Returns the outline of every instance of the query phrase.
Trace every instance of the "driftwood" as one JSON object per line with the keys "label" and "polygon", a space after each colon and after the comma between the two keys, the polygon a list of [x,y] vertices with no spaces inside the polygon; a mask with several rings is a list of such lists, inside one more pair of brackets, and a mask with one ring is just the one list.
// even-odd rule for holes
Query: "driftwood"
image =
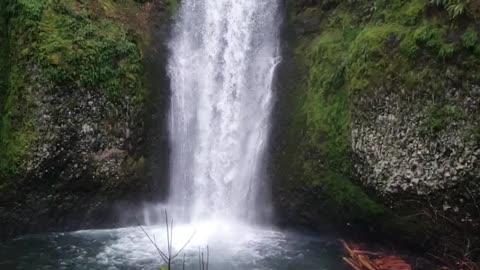
{"label": "driftwood", "polygon": [[343,257],[343,260],[355,270],[412,270],[412,267],[403,259],[397,256],[389,256],[381,252],[373,252],[362,250],[356,245],[342,241],[342,243],[349,257]]}

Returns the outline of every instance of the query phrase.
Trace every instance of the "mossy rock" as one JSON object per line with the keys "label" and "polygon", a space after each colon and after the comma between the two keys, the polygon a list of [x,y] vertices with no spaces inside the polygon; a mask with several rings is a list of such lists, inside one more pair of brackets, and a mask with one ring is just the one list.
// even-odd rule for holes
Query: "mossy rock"
{"label": "mossy rock", "polygon": [[[0,175],[4,177],[18,173],[24,165],[23,161],[28,160],[28,150],[38,138],[33,112],[36,108],[35,101],[38,89],[65,88],[94,88],[104,94],[113,104],[121,104],[125,97],[141,108],[145,94],[143,71],[143,54],[141,50],[142,39],[134,31],[135,27],[122,24],[121,20],[125,15],[119,11],[118,3],[104,0],[103,4],[109,6],[109,18],[90,2],[48,0],[34,1],[14,0],[2,3],[2,22],[0,35],[9,42],[2,42],[1,54],[2,60],[2,77],[0,81],[2,101],[0,105],[2,121],[0,128]],[[129,4],[129,9],[136,9],[137,14],[140,9],[138,4]],[[31,78],[34,72],[36,78]]]}
{"label": "mossy rock", "polygon": [[[411,128],[422,140],[434,140],[452,129],[452,123],[470,145],[477,139],[473,133],[478,127],[478,118],[472,110],[453,97],[452,90],[459,96],[475,95],[474,86],[480,84],[480,78],[477,71],[480,67],[478,29],[475,20],[479,14],[472,4],[467,4],[465,12],[454,15],[445,2],[438,5],[426,0],[367,1],[289,1],[291,27],[297,36],[291,43],[293,54],[288,64],[297,68],[297,74],[285,80],[283,113],[285,120],[279,130],[284,131],[275,150],[275,179],[281,194],[278,204],[291,215],[295,215],[296,204],[303,213],[315,213],[309,215],[312,223],[322,223],[313,215],[321,215],[340,224],[348,220],[359,220],[375,223],[386,230],[395,231],[411,240],[421,239],[424,244],[435,237],[433,231],[441,231],[441,226],[431,226],[427,219],[415,219],[405,218],[419,213],[419,206],[406,203],[413,198],[408,192],[402,193],[395,200],[366,184],[369,180],[362,179],[358,169],[360,159],[354,149],[353,132],[364,123],[373,123],[390,112],[386,100],[393,100],[389,106],[412,108],[413,104],[417,104],[420,124],[412,123]],[[305,25],[312,21],[314,16],[319,24],[305,31]],[[340,219],[328,214],[331,208],[340,214]],[[450,227],[445,231],[454,232],[461,238],[463,233]],[[308,203],[301,203],[298,198],[303,195],[308,198]],[[413,197],[426,203],[426,197]]]}
{"label": "mossy rock", "polygon": [[[117,1],[49,0],[9,0],[0,2],[0,113],[0,213],[1,238],[12,233],[36,232],[44,230],[62,230],[102,224],[115,213],[107,210],[117,200],[133,196],[148,184],[144,178],[145,168],[143,141],[147,91],[144,63],[150,41],[151,16],[158,16],[161,23],[168,16],[154,4],[142,4],[132,0]],[[71,207],[77,207],[76,211],[72,211]]]}

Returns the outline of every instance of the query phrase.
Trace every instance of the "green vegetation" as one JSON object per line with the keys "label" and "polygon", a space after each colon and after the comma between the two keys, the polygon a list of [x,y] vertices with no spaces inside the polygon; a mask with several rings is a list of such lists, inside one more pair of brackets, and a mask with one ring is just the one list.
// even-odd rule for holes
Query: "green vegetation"
{"label": "green vegetation", "polygon": [[[317,4],[303,1],[290,3],[293,11],[291,19],[295,25],[313,18],[321,18],[316,31],[304,34],[295,41],[295,61],[302,66],[301,84],[290,95],[292,100],[289,108],[290,126],[286,134],[287,145],[284,160],[295,160],[295,164],[284,165],[295,170],[288,185],[305,185],[326,191],[329,197],[321,199],[345,214],[345,218],[364,219],[377,218],[386,210],[374,201],[352,181],[351,125],[354,120],[360,119],[376,104],[357,101],[362,98],[368,100],[373,97],[380,98],[389,91],[396,91],[400,94],[421,97],[431,97],[441,100],[445,94],[444,89],[450,85],[452,80],[478,82],[480,78],[475,72],[480,66],[478,32],[471,19],[474,10],[470,1],[390,0],[378,0],[374,1],[359,0],[355,1],[327,1]],[[449,121],[462,119],[462,113],[456,108],[445,106],[434,106],[425,110],[426,116],[427,133],[431,135],[439,131]],[[298,138],[304,138],[299,144]]]}
{"label": "green vegetation", "polygon": [[0,38],[9,42],[1,42],[0,53],[0,77],[0,96],[2,100],[0,107],[1,124],[0,129],[0,178],[12,176],[21,169],[31,147],[37,138],[34,111],[41,94],[49,90],[89,88],[102,92],[114,104],[121,104],[124,97],[129,96],[139,107],[143,102],[145,92],[143,78],[143,56],[140,48],[144,46],[145,24],[146,16],[142,12],[142,5],[131,0],[120,1],[48,0],[12,0],[1,2],[0,27]]}
{"label": "green vegetation", "polygon": [[479,41],[478,34],[473,28],[468,28],[462,36],[462,43],[465,48],[470,50],[475,49],[475,46],[477,46]]}
{"label": "green vegetation", "polygon": [[175,14],[175,13],[179,7],[179,3],[178,0],[165,0],[166,10],[167,8],[167,14],[171,15]]}
{"label": "green vegetation", "polygon": [[26,62],[31,61],[25,57],[21,57],[21,47],[32,43],[37,33],[33,30],[37,25],[37,20],[40,18],[44,3],[43,1],[9,1],[5,3],[4,15],[8,21],[6,29],[8,39],[6,43],[8,56],[8,66],[9,72],[4,74],[5,81],[2,100],[0,109],[1,115],[0,138],[0,177],[7,177],[14,174],[22,162],[28,151],[29,144],[35,139],[35,133],[31,117],[27,114],[31,108],[32,101],[32,97],[28,95],[28,87],[32,81],[27,79]]}
{"label": "green vegetation", "polygon": [[329,209],[336,209],[339,211],[334,211],[329,219],[341,222],[351,221],[367,223],[383,217],[387,214],[387,210],[381,205],[372,200],[361,188],[351,183],[349,179],[344,176],[337,174],[329,173],[318,178],[314,185],[316,184],[323,188],[328,196],[325,202]]}
{"label": "green vegetation", "polygon": [[474,1],[468,0],[431,0],[431,4],[432,3],[438,6],[442,6],[448,13],[453,19],[465,14],[469,8],[469,3]]}
{"label": "green vegetation", "polygon": [[450,122],[451,123],[457,122],[465,118],[464,113],[454,106],[450,105],[431,104],[430,106],[426,107],[426,113],[425,133],[430,134],[435,134],[449,126]]}
{"label": "green vegetation", "polygon": [[32,57],[36,57],[38,62],[42,65],[51,80],[60,84],[68,84],[73,83],[80,87],[94,87],[106,92],[114,102],[125,96],[130,96],[141,102],[143,95],[142,90],[142,78],[138,76],[142,71],[142,57],[132,37],[127,34],[127,30],[111,21],[96,18],[83,6],[74,9],[73,5],[63,1],[56,1],[45,10],[39,27],[38,44]]}

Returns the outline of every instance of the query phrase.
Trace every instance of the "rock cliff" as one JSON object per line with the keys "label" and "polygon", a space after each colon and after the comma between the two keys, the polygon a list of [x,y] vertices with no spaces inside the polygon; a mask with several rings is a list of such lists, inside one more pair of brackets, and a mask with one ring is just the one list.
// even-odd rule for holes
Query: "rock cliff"
{"label": "rock cliff", "polygon": [[289,74],[278,89],[281,96],[277,112],[278,123],[274,133],[274,192],[278,210],[284,222],[295,222],[321,229],[326,225],[349,228],[357,226],[376,233],[386,232],[428,249],[445,249],[461,257],[467,252],[473,257],[479,256],[472,248],[479,245],[480,155],[480,103],[478,74],[480,51],[477,4],[469,1],[317,1],[288,1],[288,12],[286,56],[283,72]]}
{"label": "rock cliff", "polygon": [[0,111],[1,115],[0,140],[0,222],[2,236],[19,233],[106,225],[117,218],[112,210],[114,202],[131,197],[152,185],[145,176],[145,115],[150,109],[147,100],[152,94],[147,90],[145,60],[150,52],[146,49],[152,46],[151,29],[152,21],[159,22],[174,8],[174,1],[156,1],[152,3],[138,3],[134,1],[54,1],[44,0],[35,1],[9,0],[1,3],[1,52]]}

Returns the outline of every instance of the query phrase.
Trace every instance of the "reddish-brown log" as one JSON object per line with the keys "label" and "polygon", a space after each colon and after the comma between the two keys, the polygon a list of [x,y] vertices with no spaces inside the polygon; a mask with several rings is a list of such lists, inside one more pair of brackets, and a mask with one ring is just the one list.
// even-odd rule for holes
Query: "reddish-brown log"
{"label": "reddish-brown log", "polygon": [[400,257],[396,256],[386,255],[382,252],[374,252],[362,250],[358,245],[353,244],[342,241],[342,243],[349,257],[350,258],[345,257],[343,258],[345,262],[355,270],[412,270],[412,268],[405,260]]}

